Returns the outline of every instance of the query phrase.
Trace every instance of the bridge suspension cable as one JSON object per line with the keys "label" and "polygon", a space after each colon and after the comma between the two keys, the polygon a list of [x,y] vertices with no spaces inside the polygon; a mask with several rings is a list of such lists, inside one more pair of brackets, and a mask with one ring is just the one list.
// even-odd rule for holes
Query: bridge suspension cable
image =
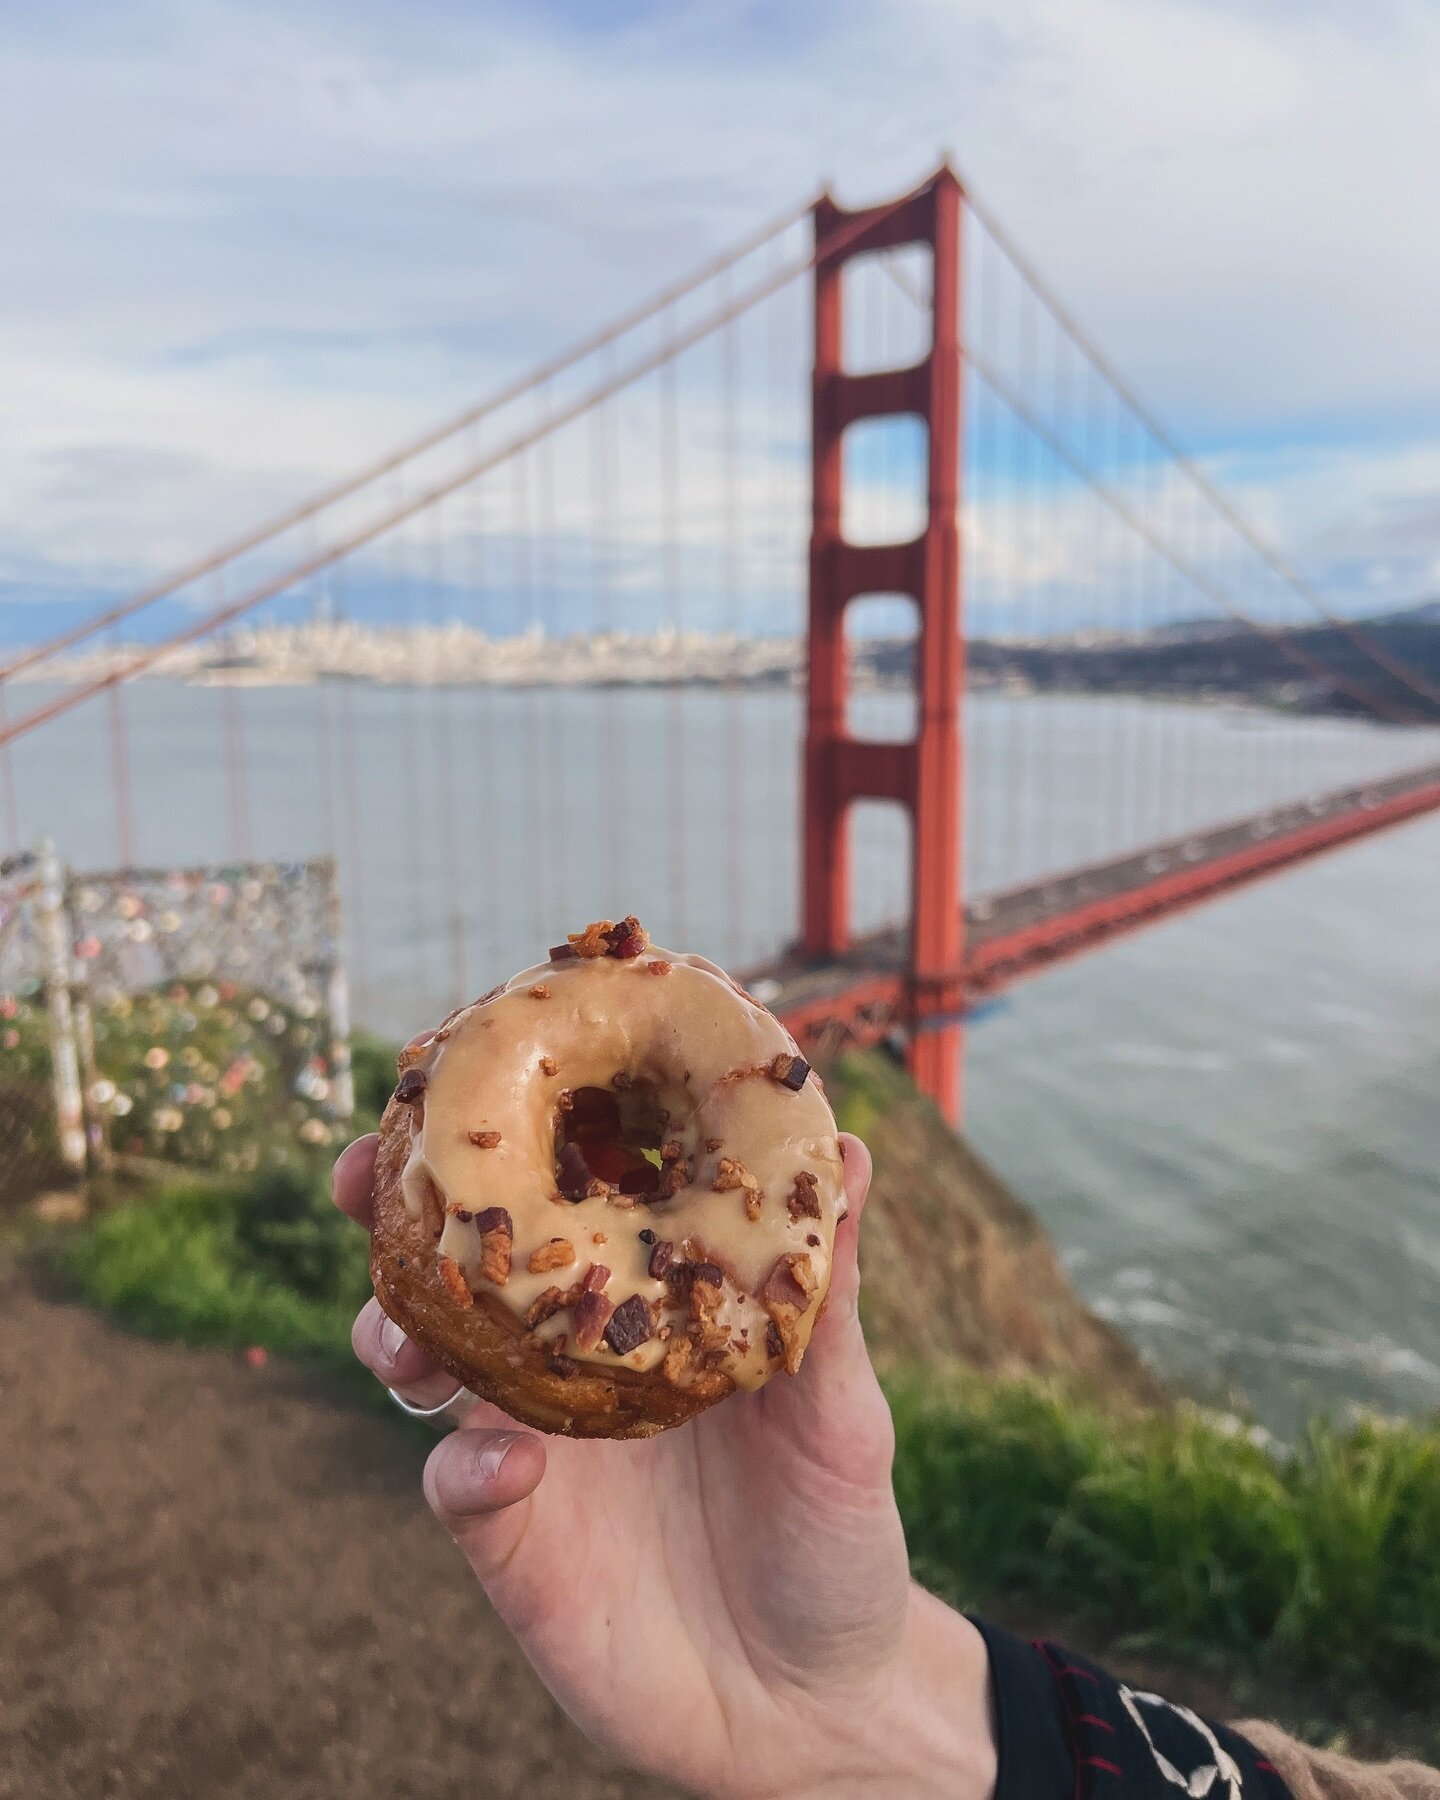
{"label": "bridge suspension cable", "polygon": [[[1004,239],[995,240],[1066,333],[1192,483],[1239,534],[1325,622],[1341,630],[1369,660],[1433,705],[1422,710],[1398,705],[1333,668],[1294,639],[1293,635],[1253,616],[1219,584],[1178,553],[1125,499],[1097,476],[985,354],[968,341],[962,344],[962,354],[972,369],[1049,450],[1101,498],[1110,510],[1190,585],[1238,623],[1259,635],[1312,677],[1348,695],[1377,717],[1397,723],[1434,723],[1440,689],[1392,657],[1353,624],[1332,612],[1267,544],[1142,408],[1108,361],[1088,341]],[[884,266],[891,283],[919,307],[928,304],[911,277],[891,259]],[[988,219],[967,196],[967,202],[985,224]]]}
{"label": "bridge suspension cable", "polygon": [[355,494],[546,384],[661,314],[796,225],[814,205],[809,196],[585,338],[427,432],[206,555],[184,565],[138,593],[96,613],[0,665],[0,684],[36,667],[102,631],[124,621]]}
{"label": "bridge suspension cable", "polygon": [[[583,416],[715,333],[813,268],[817,252],[811,250],[763,273],[700,320],[665,337],[659,347],[642,354],[485,455],[468,460],[461,469],[375,516],[345,537],[302,558],[160,642],[137,651],[126,663],[65,691],[0,727],[0,749],[72,709],[92,696],[150,671],[173,651],[207,637],[346,556],[370,544],[540,441],[546,434]],[[908,193],[878,211],[882,217],[903,207],[911,197]],[[874,228],[874,219],[854,227],[851,235],[857,237]],[[528,381],[517,390],[527,392]],[[8,672],[0,671],[0,684]]]}
{"label": "bridge suspension cable", "polygon": [[1389,652],[1366,631],[1328,605],[1314,586],[1261,534],[1164,425],[1070,311],[991,210],[966,187],[966,205],[1015,270],[1099,374],[1104,378],[1156,443],[1266,566],[1325,622],[1342,632],[1362,653],[1421,698],[1440,706],[1440,687]]}

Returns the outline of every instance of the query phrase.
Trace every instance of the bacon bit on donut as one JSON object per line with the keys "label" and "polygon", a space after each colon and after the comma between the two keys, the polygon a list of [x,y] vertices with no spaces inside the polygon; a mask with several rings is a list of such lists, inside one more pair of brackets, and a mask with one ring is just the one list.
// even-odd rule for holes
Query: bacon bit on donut
{"label": "bacon bit on donut", "polygon": [[814,1247],[819,1247],[821,1241],[818,1235],[812,1232],[807,1234],[806,1241],[807,1245]]}
{"label": "bacon bit on donut", "polygon": [[783,1340],[779,1331],[773,1320],[767,1323],[765,1338],[766,1351],[772,1359],[780,1360],[783,1356],[785,1347]]}
{"label": "bacon bit on donut", "polygon": [[473,1307],[474,1299],[460,1265],[452,1258],[443,1254],[437,1257],[437,1272],[452,1302],[463,1309]]}
{"label": "bacon bit on donut", "polygon": [[634,915],[629,915],[612,931],[609,952],[615,958],[629,960],[642,955],[649,945],[649,936]]}
{"label": "bacon bit on donut", "polygon": [[569,1112],[573,1110],[575,1103],[573,1090],[566,1089],[561,1091],[557,1099],[557,1109],[562,1112]]}
{"label": "bacon bit on donut", "polygon": [[621,1070],[611,1077],[611,1085],[615,1090],[623,1092],[631,1089],[634,1084],[634,1077],[629,1073]]}
{"label": "bacon bit on donut", "polygon": [[602,1293],[590,1291],[581,1294],[572,1307],[575,1345],[584,1353],[592,1352],[600,1343],[610,1319],[616,1309]]}
{"label": "bacon bit on donut", "polygon": [[669,1341],[663,1365],[664,1378],[673,1385],[678,1385],[683,1375],[688,1371],[692,1357],[692,1346],[688,1337],[672,1335]]}
{"label": "bacon bit on donut", "polygon": [[604,1244],[607,1240],[606,1233],[597,1231],[592,1234],[592,1243],[599,1245]]}
{"label": "bacon bit on donut", "polygon": [[570,1304],[569,1292],[553,1285],[540,1292],[523,1317],[526,1326],[533,1330]]}
{"label": "bacon bit on donut", "polygon": [[579,1365],[574,1359],[562,1354],[553,1354],[546,1359],[546,1368],[561,1379],[569,1380],[579,1373]]}
{"label": "bacon bit on donut", "polygon": [[566,1238],[557,1237],[551,1239],[532,1253],[527,1261],[527,1271],[532,1274],[544,1273],[570,1265],[576,1260],[574,1247]]}
{"label": "bacon bit on donut", "polygon": [[597,1177],[589,1180],[585,1192],[585,1198],[602,1198],[616,1200],[617,1205],[623,1203],[616,1198],[617,1192],[611,1185],[602,1179]]}
{"label": "bacon bit on donut", "polygon": [[655,959],[647,962],[647,969],[653,975],[663,976],[671,972],[672,966],[670,962],[664,959]]}
{"label": "bacon bit on donut", "polygon": [[690,1180],[690,1166],[687,1160],[682,1157],[666,1165],[659,1178],[656,1189],[657,1197],[663,1199],[672,1198],[684,1188]]}
{"label": "bacon bit on donut", "polygon": [[677,1261],[668,1266],[664,1277],[672,1292],[666,1304],[687,1306],[691,1303],[694,1285],[699,1282],[719,1290],[723,1285],[724,1273],[716,1263]]}
{"label": "bacon bit on donut", "polygon": [[672,1241],[663,1240],[654,1244],[648,1263],[648,1273],[652,1279],[661,1279],[665,1277],[675,1259],[675,1247]]}
{"label": "bacon bit on donut", "polygon": [[569,942],[550,947],[548,951],[548,958],[553,962],[574,959],[579,954],[573,944]]}
{"label": "bacon bit on donut", "polygon": [[632,1296],[616,1307],[604,1329],[605,1340],[617,1357],[626,1355],[650,1339],[654,1335],[655,1324],[649,1305],[639,1294]]}
{"label": "bacon bit on donut", "polygon": [[513,1246],[513,1222],[508,1211],[501,1207],[491,1207],[477,1214],[475,1223],[480,1235],[481,1261],[480,1274],[496,1285],[503,1286],[508,1280],[511,1269]]}
{"label": "bacon bit on donut", "polygon": [[501,1132],[494,1130],[472,1130],[467,1133],[469,1142],[475,1147],[483,1149],[492,1149],[498,1147],[502,1140]]}
{"label": "bacon bit on donut", "polygon": [[[698,1265],[696,1277],[692,1283],[690,1297],[691,1320],[689,1334],[696,1353],[703,1360],[710,1361],[723,1354],[729,1346],[729,1328],[719,1320],[719,1311],[723,1301],[723,1276],[714,1265]],[[699,1274],[701,1268],[714,1271],[717,1280],[702,1279]]]}
{"label": "bacon bit on donut", "polygon": [[407,1105],[414,1105],[422,1100],[427,1086],[427,1077],[423,1070],[411,1067],[401,1075],[394,1091],[394,1097],[397,1102]]}
{"label": "bacon bit on donut", "polygon": [[[771,1073],[780,1084],[793,1092],[800,1092],[811,1073],[811,1067],[805,1059],[797,1054],[792,1056],[777,1056],[771,1066]],[[776,1065],[785,1064],[783,1070]]]}
{"label": "bacon bit on donut", "polygon": [[567,934],[570,953],[574,956],[589,959],[597,958],[608,954],[609,948],[608,933],[614,929],[613,921],[603,920],[590,923],[581,934]]}
{"label": "bacon bit on donut", "polygon": [[725,1072],[720,1078],[719,1085],[725,1086],[737,1084],[743,1081],[768,1076],[771,1072],[771,1063],[756,1063],[739,1065]]}
{"label": "bacon bit on donut", "polygon": [[552,990],[547,984],[541,983],[533,986],[528,990],[530,997],[540,1000],[550,999]]}
{"label": "bacon bit on donut", "polygon": [[716,1175],[712,1183],[712,1190],[716,1192],[743,1191],[746,1216],[752,1223],[760,1217],[762,1198],[759,1182],[737,1158],[723,1157],[719,1161]]}
{"label": "bacon bit on donut", "polygon": [[821,1212],[817,1190],[817,1177],[812,1173],[803,1169],[796,1176],[794,1185],[787,1201],[790,1218],[794,1222],[803,1217],[820,1218]]}
{"label": "bacon bit on donut", "polygon": [[576,955],[589,959],[605,956],[628,960],[643,954],[649,943],[649,937],[634,915],[629,915],[618,923],[610,920],[592,921],[581,934],[569,934],[569,943]]}
{"label": "bacon bit on donut", "polygon": [[705,1148],[707,1152],[714,1153],[720,1149],[723,1140],[719,1138],[709,1138],[705,1140]]}
{"label": "bacon bit on donut", "polygon": [[592,1263],[579,1285],[583,1291],[600,1291],[607,1285],[611,1272],[607,1266]]}
{"label": "bacon bit on donut", "polygon": [[797,1373],[803,1353],[797,1327],[818,1284],[808,1252],[789,1252],[781,1255],[773,1266],[758,1295],[783,1343],[785,1367],[788,1373]]}
{"label": "bacon bit on donut", "polygon": [[539,1068],[541,1073],[549,1078],[557,1073],[557,1065],[554,1059],[546,1055],[542,1055],[539,1060]]}

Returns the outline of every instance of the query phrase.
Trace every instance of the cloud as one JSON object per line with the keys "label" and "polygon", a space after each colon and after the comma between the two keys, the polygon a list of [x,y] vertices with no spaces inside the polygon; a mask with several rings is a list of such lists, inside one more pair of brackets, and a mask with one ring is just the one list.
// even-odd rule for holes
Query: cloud
{"label": "cloud", "polygon": [[0,378],[6,461],[19,473],[0,502],[1,573],[50,570],[46,586],[123,586],[199,550],[483,393],[828,177],[852,201],[898,191],[950,145],[983,196],[1177,433],[1241,483],[1247,503],[1310,574],[1353,601],[1435,581],[1440,539],[1433,503],[1440,379],[1431,339],[1440,301],[1440,15],[1419,0],[1385,0],[1367,9],[1248,7],[1225,0],[903,0],[605,8],[605,27],[581,4],[402,7],[397,1],[149,0],[40,9],[11,16],[0,102],[0,209],[7,252]]}

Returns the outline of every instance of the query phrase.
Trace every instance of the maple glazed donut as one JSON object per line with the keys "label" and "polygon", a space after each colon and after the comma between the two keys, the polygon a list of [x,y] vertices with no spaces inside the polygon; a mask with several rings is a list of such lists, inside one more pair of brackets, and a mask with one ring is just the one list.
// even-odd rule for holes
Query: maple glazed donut
{"label": "maple glazed donut", "polygon": [[598,923],[445,1022],[433,1038],[401,1055],[399,1083],[383,1117],[376,1177],[372,1277],[381,1306],[422,1348],[473,1392],[536,1428],[583,1437],[642,1437],[677,1424],[731,1393],[798,1369],[828,1291],[836,1225],[845,1208],[835,1120],[818,1080],[779,1021],[710,962],[653,948],[632,918]]}

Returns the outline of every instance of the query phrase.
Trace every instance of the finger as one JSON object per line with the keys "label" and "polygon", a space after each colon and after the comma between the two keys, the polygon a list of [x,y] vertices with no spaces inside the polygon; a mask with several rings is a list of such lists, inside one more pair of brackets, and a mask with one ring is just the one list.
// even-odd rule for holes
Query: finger
{"label": "finger", "polygon": [[889,1411],[872,1367],[860,1323],[858,1247],[860,1217],[868,1195],[872,1172],[870,1153],[861,1140],[848,1134],[841,1138],[849,1214],[837,1227],[830,1281],[824,1311],[816,1323],[800,1370],[794,1379],[776,1378],[761,1393],[790,1441],[802,1447],[812,1461],[841,1474],[864,1492],[888,1493],[893,1440]]}
{"label": "finger", "polygon": [[369,1231],[373,1221],[373,1190],[375,1163],[380,1139],[373,1132],[350,1143],[337,1159],[332,1172],[332,1200],[337,1207]]}
{"label": "finger", "polygon": [[873,1160],[866,1144],[853,1133],[843,1132],[838,1136],[843,1164],[843,1182],[846,1199],[846,1215],[856,1225],[867,1201],[873,1173]]}
{"label": "finger", "polygon": [[377,1300],[371,1299],[357,1316],[352,1329],[352,1346],[359,1361],[385,1386],[393,1390],[413,1406],[426,1408],[440,1405],[458,1391],[460,1384],[408,1338],[402,1329],[383,1312]]}
{"label": "finger", "polygon": [[479,1429],[459,1431],[441,1442],[426,1461],[424,1488],[428,1503],[455,1540],[483,1583],[500,1573],[510,1559],[530,1519],[532,1496],[546,1469],[546,1451],[538,1437],[520,1431]]}
{"label": "finger", "polygon": [[811,1348],[819,1341],[822,1349],[850,1333],[859,1339],[858,1314],[859,1275],[858,1252],[860,1220],[867,1200],[873,1172],[873,1162],[867,1146],[855,1135],[846,1133],[839,1137],[844,1165],[843,1178],[848,1213],[837,1226],[833,1262],[825,1312],[814,1329]]}

